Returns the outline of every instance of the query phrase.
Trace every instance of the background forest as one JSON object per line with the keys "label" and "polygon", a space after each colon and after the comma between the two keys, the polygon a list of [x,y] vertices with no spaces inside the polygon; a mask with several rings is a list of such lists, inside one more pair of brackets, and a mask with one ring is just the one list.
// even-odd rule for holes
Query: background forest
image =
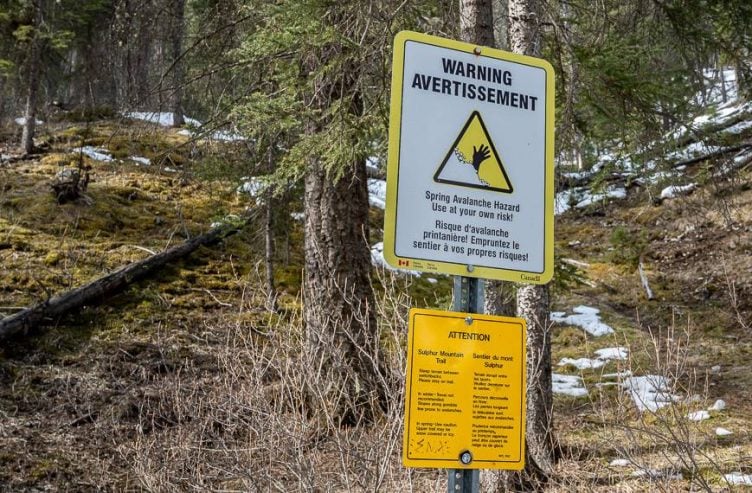
{"label": "background forest", "polygon": [[407,29],[543,57],[556,70],[556,276],[546,288],[488,283],[486,312],[523,315],[535,329],[530,390],[528,468],[519,474],[482,473],[482,491],[726,491],[752,484],[752,364],[752,186],[752,4],[745,0],[450,0],[0,0],[0,491],[446,491],[445,471],[401,467],[407,313],[411,306],[451,309],[452,278],[389,269],[381,253],[393,37]]}

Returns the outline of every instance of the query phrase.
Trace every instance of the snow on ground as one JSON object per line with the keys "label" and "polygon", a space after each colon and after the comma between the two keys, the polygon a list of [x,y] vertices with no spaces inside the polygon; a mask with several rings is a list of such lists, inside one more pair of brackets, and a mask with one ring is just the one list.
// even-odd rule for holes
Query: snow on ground
{"label": "snow on ground", "polygon": [[752,126],[752,120],[745,120],[725,129],[723,132],[733,134],[739,134],[748,129]]}
{"label": "snow on ground", "polygon": [[710,419],[710,415],[708,411],[704,410],[699,410],[701,411],[692,412],[687,415],[688,420],[697,422],[702,421],[708,419]]}
{"label": "snow on ground", "polygon": [[[131,112],[127,112],[123,113],[123,117],[145,121],[149,123],[157,124],[161,126],[169,127],[173,126],[173,112],[146,112],[135,111]],[[195,119],[188,117],[184,117],[185,123],[199,127],[201,126],[201,122]]]}
{"label": "snow on ground", "polygon": [[709,411],[721,411],[725,409],[726,407],[726,403],[723,399],[719,399],[715,401],[713,405],[708,408]]}
{"label": "snow on ground", "polygon": [[679,396],[671,395],[669,381],[666,377],[657,375],[646,375],[629,377],[624,380],[623,385],[630,394],[637,407],[641,412],[647,410],[653,412],[680,399]]}
{"label": "snow on ground", "polygon": [[696,189],[696,184],[692,183],[685,185],[674,185],[664,188],[661,192],[660,197],[663,199],[669,199],[688,194]]}
{"label": "snow on ground", "polygon": [[89,146],[84,146],[71,149],[72,152],[77,153],[81,153],[85,155],[94,160],[98,161],[109,162],[113,160],[111,155],[108,150],[100,148]]}
{"label": "snow on ground", "polygon": [[[122,113],[124,117],[144,121],[166,127],[173,127],[173,112],[142,112],[135,111]],[[245,140],[245,137],[239,134],[225,130],[215,130],[208,133],[205,137],[214,140],[226,142],[232,142]],[[177,134],[192,137],[195,135],[203,136],[201,129],[203,125],[199,120],[185,116],[184,119],[186,124],[198,128],[195,132],[188,129],[181,129]]]}
{"label": "snow on ground", "polygon": [[626,198],[627,193],[625,188],[622,187],[612,186],[601,192],[592,192],[586,187],[581,187],[565,190],[556,194],[555,201],[555,214],[558,215],[563,213],[572,208],[583,208],[594,203],[605,201],[609,199],[621,199]]}
{"label": "snow on ground", "polygon": [[671,469],[662,470],[644,467],[631,473],[631,477],[648,477],[654,480],[660,479],[671,480],[680,480],[683,478],[681,474]]}
{"label": "snow on ground", "polygon": [[592,369],[599,368],[606,364],[606,361],[601,359],[579,358],[574,359],[565,357],[558,364],[558,366],[565,366],[570,365],[580,370],[587,369]]}
{"label": "snow on ground", "polygon": [[380,209],[385,209],[386,197],[386,183],[384,180],[376,179],[368,179],[369,204]]}
{"label": "snow on ground", "polygon": [[623,360],[627,358],[629,352],[628,348],[620,347],[615,347],[613,348],[605,348],[594,351],[598,356],[594,359],[588,358],[579,358],[575,359],[569,358],[563,358],[558,364],[558,366],[563,366],[570,365],[575,367],[580,370],[587,369],[593,369],[602,367],[610,360]]}
{"label": "snow on ground", "polygon": [[739,472],[733,472],[735,473],[724,474],[724,477],[727,482],[732,485],[747,485],[752,486],[752,474],[742,474]]}
{"label": "snow on ground", "polygon": [[733,432],[727,429],[720,427],[716,427],[715,432],[716,436],[728,436],[733,434]]}
{"label": "snow on ground", "polygon": [[129,159],[138,163],[147,166],[151,165],[151,161],[149,158],[138,156],[133,156],[129,157]]}
{"label": "snow on ground", "polygon": [[631,463],[629,460],[625,459],[615,459],[611,461],[609,465],[613,467],[625,467],[630,465]]}
{"label": "snow on ground", "polygon": [[[19,117],[14,119],[14,121],[17,125],[21,125],[22,126],[26,124],[26,118],[24,117]],[[43,121],[36,119],[35,122],[36,125],[40,125],[44,123]]]}
{"label": "snow on ground", "polygon": [[[707,68],[703,70],[703,76],[710,81],[710,87],[705,100],[711,103],[717,103],[722,102],[725,91],[727,100],[735,100],[738,96],[738,88],[737,83],[736,70],[731,68]],[[701,95],[696,96],[698,102],[702,102]]]}
{"label": "snow on ground", "polygon": [[613,329],[600,321],[599,310],[595,308],[584,306],[578,306],[573,308],[574,315],[566,315],[565,312],[551,312],[551,320],[556,323],[577,326],[581,328],[593,336],[597,337],[614,333]]}
{"label": "snow on ground", "polygon": [[596,350],[595,352],[599,359],[608,360],[627,360],[629,353],[629,349],[625,347],[613,347],[609,348],[604,348]]}
{"label": "snow on ground", "polygon": [[379,172],[380,170],[380,159],[376,156],[371,156],[366,158],[366,168],[374,172]]}
{"label": "snow on ground", "polygon": [[244,182],[238,186],[237,193],[243,193],[247,194],[252,197],[257,197],[263,191],[265,187],[265,183],[261,178],[255,177],[244,177],[240,179]]}
{"label": "snow on ground", "polygon": [[303,221],[305,217],[305,213],[303,212],[292,212],[291,211],[290,216],[293,220],[299,221]]}
{"label": "snow on ground", "polygon": [[588,392],[584,385],[584,381],[581,377],[574,375],[569,375],[553,373],[552,376],[552,385],[554,393],[567,395],[573,397],[580,397],[588,395]]}
{"label": "snow on ground", "polygon": [[210,138],[214,140],[226,142],[233,142],[242,141],[246,138],[236,133],[225,130],[217,130],[210,134]]}

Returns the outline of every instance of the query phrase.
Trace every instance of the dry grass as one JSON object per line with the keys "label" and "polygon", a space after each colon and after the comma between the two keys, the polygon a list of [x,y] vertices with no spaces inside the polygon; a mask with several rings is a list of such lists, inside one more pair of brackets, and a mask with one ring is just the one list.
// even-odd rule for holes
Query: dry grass
{"label": "dry grass", "polygon": [[[349,369],[329,363],[342,359],[336,344],[314,354],[307,349],[298,296],[301,260],[299,224],[288,221],[276,240],[292,239],[289,251],[281,247],[278,262],[280,313],[270,314],[264,308],[260,239],[254,228],[212,250],[205,250],[99,306],[89,308],[30,338],[4,346],[0,364],[0,491],[390,491],[445,492],[445,472],[401,467],[402,403],[406,317],[409,306],[446,306],[449,279],[435,283],[377,272],[379,339],[380,389],[390,396],[387,407],[376,410],[373,424],[342,424],[335,411],[352,403],[344,393]],[[630,360],[576,373],[582,374],[591,395],[578,399],[556,396],[554,422],[563,453],[549,491],[729,491],[722,474],[735,471],[751,474],[752,348],[749,265],[752,192],[739,189],[721,202],[715,193],[702,193],[657,207],[644,204],[644,197],[585,216],[565,216],[557,224],[559,255],[590,263],[583,273],[591,284],[556,290],[555,305],[567,309],[580,304],[598,307],[617,334],[595,339],[572,327],[554,327],[554,363],[563,357],[592,356],[595,348],[629,346]],[[173,146],[181,141],[170,131],[155,141],[141,126],[115,135],[107,129],[64,127],[53,141],[53,153],[43,160],[0,168],[0,311],[8,312],[148,254],[143,248],[158,250],[206,227],[213,219],[249,205],[237,197],[231,182],[209,178],[210,149]],[[173,162],[182,163],[178,174],[125,162],[111,164],[93,163],[96,179],[88,191],[94,203],[56,206],[46,183],[67,159],[66,146],[80,145],[85,133],[93,144],[109,146],[114,153],[160,156],[171,148]],[[698,396],[659,411],[639,413],[626,393],[602,374],[626,370],[669,377],[676,396]],[[612,232],[618,227],[643,234],[648,276],[659,298],[648,304],[632,266],[615,261]],[[686,414],[707,407],[720,397],[729,405],[704,422],[687,421]],[[727,438],[714,435],[719,425],[735,432]],[[613,459],[627,459],[627,467],[610,466]],[[375,231],[382,216],[373,212]]]}

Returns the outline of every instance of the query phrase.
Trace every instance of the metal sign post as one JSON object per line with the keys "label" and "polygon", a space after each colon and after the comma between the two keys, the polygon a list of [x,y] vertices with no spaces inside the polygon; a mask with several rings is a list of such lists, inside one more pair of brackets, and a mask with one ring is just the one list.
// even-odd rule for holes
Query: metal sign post
{"label": "metal sign post", "polygon": [[[453,311],[471,313],[482,313],[484,302],[484,286],[485,282],[483,279],[460,276],[454,276],[453,303]],[[448,469],[448,493],[479,493],[479,469]],[[468,460],[472,460],[471,456]]]}

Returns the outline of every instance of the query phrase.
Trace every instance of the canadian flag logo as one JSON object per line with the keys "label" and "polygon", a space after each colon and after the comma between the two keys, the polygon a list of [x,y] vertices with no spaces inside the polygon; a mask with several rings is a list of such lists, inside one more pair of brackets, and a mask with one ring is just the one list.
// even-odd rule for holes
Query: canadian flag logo
{"label": "canadian flag logo", "polygon": [[409,266],[410,261],[409,260],[405,260],[399,259],[398,261],[398,265],[401,266]]}

